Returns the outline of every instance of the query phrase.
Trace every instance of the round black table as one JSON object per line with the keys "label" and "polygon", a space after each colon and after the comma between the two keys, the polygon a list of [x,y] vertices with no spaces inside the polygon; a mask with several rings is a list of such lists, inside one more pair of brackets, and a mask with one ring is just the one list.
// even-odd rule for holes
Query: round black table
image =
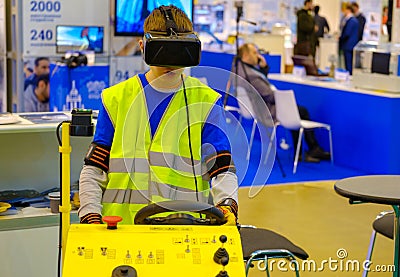
{"label": "round black table", "polygon": [[395,271],[393,272],[393,276],[400,277],[399,267],[400,261],[400,238],[399,234],[400,200],[400,175],[370,175],[368,176],[361,176],[343,179],[335,183],[334,188],[336,192],[342,196],[349,198],[350,203],[362,202],[371,203],[384,204],[391,205],[393,208],[395,213],[394,236],[394,259]]}

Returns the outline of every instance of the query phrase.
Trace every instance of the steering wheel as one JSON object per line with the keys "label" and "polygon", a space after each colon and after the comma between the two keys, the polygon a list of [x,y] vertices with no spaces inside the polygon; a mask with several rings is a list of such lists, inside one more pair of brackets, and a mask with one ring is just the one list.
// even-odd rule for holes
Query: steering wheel
{"label": "steering wheel", "polygon": [[[165,201],[151,204],[139,210],[134,219],[134,224],[145,225],[221,225],[226,223],[223,212],[219,209],[209,204],[205,203],[182,200],[175,200],[171,201]],[[149,217],[165,212],[179,212],[163,217]],[[205,215],[207,218],[197,218],[192,215],[188,214],[188,212],[200,213]]]}

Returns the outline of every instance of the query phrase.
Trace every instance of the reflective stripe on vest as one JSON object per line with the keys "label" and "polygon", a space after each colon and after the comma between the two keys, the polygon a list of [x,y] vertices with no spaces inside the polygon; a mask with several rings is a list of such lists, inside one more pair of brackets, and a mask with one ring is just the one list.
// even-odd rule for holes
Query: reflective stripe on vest
{"label": "reflective stripe on vest", "polygon": [[[163,184],[154,182],[151,182],[151,191],[152,195],[158,195],[166,199],[175,199],[193,201],[207,202],[208,200],[208,191],[201,191],[197,192],[194,190],[192,190],[167,184]],[[197,193],[197,198],[196,196]]]}
{"label": "reflective stripe on vest", "polygon": [[110,160],[109,167],[109,172],[127,173],[134,172],[149,173],[149,163],[147,159],[141,158],[114,158]]}
{"label": "reflective stripe on vest", "polygon": [[191,190],[179,187],[172,185],[156,183],[157,182],[151,182],[150,187],[150,194],[148,190],[142,190],[120,189],[108,189],[104,192],[103,197],[103,202],[107,203],[126,204],[149,204],[149,195],[157,195],[165,199],[175,199],[184,200],[197,201],[197,197],[200,202],[207,202],[208,196],[203,192],[198,192]]}
{"label": "reflective stripe on vest", "polygon": [[149,202],[149,191],[147,190],[142,190],[122,189],[108,189],[104,192],[102,201],[106,203],[127,204],[148,204]]}
{"label": "reflective stripe on vest", "polygon": [[[190,158],[183,157],[175,155],[171,153],[167,153],[149,152],[150,165],[157,166],[166,167],[180,171],[186,172],[190,174],[193,174],[192,162]],[[114,158],[110,161],[109,168],[109,172],[127,173],[134,172],[149,173],[149,160],[142,158]],[[200,160],[194,160],[194,166],[196,175],[202,175],[207,172],[203,172],[202,164]]]}
{"label": "reflective stripe on vest", "polygon": [[[149,154],[150,163],[152,166],[156,166],[165,167],[173,169],[187,173],[193,175],[193,171],[192,162],[190,158],[188,158],[172,154],[173,153],[166,153],[152,152],[152,150]],[[196,175],[203,175],[202,169],[201,160],[194,160],[194,167]]]}

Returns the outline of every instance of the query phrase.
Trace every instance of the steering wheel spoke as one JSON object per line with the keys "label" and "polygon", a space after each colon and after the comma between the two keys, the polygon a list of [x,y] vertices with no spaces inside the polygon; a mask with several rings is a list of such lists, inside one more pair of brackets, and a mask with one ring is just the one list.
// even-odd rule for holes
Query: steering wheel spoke
{"label": "steering wheel spoke", "polygon": [[[151,225],[221,225],[226,223],[223,212],[217,208],[206,203],[188,201],[184,200],[176,200],[172,201],[167,201],[150,204],[137,212],[134,220],[135,224],[144,225],[142,224]],[[156,215],[167,212],[177,212],[164,217],[157,217]],[[204,215],[206,218],[196,217],[189,213],[196,213]]]}

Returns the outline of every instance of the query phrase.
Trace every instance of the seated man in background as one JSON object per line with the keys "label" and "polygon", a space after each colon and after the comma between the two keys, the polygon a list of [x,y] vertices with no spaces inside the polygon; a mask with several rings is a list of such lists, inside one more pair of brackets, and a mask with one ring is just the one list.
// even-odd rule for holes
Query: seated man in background
{"label": "seated man in background", "polygon": [[50,91],[49,74],[43,74],[45,75],[40,75],[35,78],[35,83],[31,84],[27,88],[24,92],[24,112],[49,112],[49,97]]}
{"label": "seated man in background", "polygon": [[[237,60],[235,64],[237,64],[237,74],[249,82],[259,93],[265,102],[275,122],[276,119],[275,100],[273,90],[267,77],[268,71],[268,66],[266,60],[259,52],[255,44],[249,43],[245,43],[239,48]],[[321,160],[330,160],[330,153],[323,150],[319,145],[312,130],[306,130],[304,133],[305,138],[309,151],[307,152],[304,160],[307,162],[318,162]],[[310,120],[308,110],[304,107],[298,105],[300,118],[304,120]],[[299,131],[291,131],[293,140],[296,143],[299,135]],[[234,67],[233,71],[236,72]]]}
{"label": "seated man in background", "polygon": [[50,72],[50,61],[48,57],[39,57],[35,59],[33,73],[28,76],[27,77],[24,82],[24,91],[26,90],[28,86],[36,83],[37,81],[38,76],[51,73]]}

